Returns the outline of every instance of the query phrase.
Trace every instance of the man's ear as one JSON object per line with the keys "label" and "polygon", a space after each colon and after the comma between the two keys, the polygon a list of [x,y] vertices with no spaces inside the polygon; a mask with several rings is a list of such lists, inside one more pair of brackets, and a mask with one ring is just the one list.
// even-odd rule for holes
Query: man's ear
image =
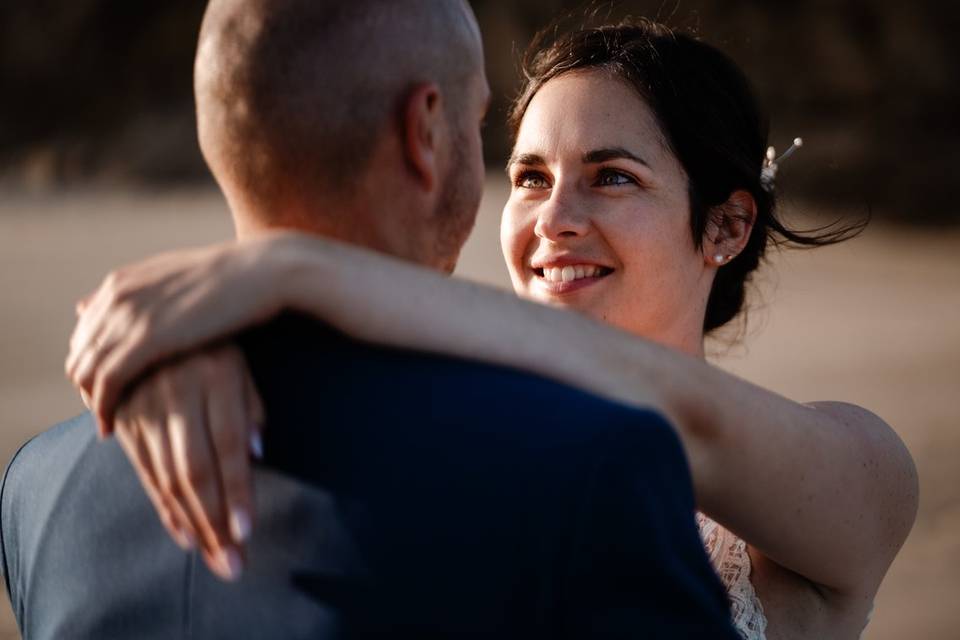
{"label": "man's ear", "polygon": [[432,82],[416,86],[408,95],[403,113],[403,125],[402,140],[404,153],[409,164],[417,178],[427,191],[433,191],[438,185],[440,173],[439,160],[439,152],[442,147],[443,137],[446,133],[446,121],[442,96],[438,86]]}
{"label": "man's ear", "polygon": [[710,211],[703,244],[704,260],[712,266],[722,266],[737,256],[744,248],[748,242],[756,220],[757,212],[756,202],[751,194],[745,190],[738,190],[733,192],[725,203],[715,207]]}

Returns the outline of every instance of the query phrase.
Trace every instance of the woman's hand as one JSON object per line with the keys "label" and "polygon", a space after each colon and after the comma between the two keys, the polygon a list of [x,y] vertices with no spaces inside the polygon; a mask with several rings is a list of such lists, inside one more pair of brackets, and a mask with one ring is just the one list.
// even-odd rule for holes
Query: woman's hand
{"label": "woman's hand", "polygon": [[204,248],[167,253],[115,271],[108,275],[98,289],[78,304],[79,320],[72,336],[66,366],[67,375],[80,390],[97,420],[102,435],[110,434],[114,409],[124,388],[152,364],[269,318],[281,309],[278,282],[282,277],[269,268],[278,261],[265,260],[283,251],[271,251],[272,246],[283,242],[288,234],[266,234],[256,240],[227,243]]}
{"label": "woman's hand", "polygon": [[183,549],[199,547],[206,563],[213,572],[227,580],[237,579],[242,569],[243,545],[252,531],[253,509],[250,455],[262,456],[260,433],[264,418],[261,402],[253,384],[242,352],[233,345],[214,347],[166,365],[138,384],[129,399],[120,405],[116,414],[116,436],[135,469],[165,528]]}

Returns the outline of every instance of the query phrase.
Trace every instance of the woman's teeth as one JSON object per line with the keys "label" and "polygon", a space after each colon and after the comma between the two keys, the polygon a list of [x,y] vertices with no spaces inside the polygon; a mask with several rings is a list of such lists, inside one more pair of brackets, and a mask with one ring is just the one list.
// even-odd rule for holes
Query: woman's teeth
{"label": "woman's teeth", "polygon": [[562,267],[543,268],[543,278],[550,282],[570,282],[584,278],[595,277],[601,274],[601,267],[594,265],[570,265]]}

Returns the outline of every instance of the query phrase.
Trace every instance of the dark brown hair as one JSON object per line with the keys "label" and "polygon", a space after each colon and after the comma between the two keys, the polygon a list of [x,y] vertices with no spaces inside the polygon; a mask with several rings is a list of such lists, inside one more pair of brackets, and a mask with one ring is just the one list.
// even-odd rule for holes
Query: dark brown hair
{"label": "dark brown hair", "polygon": [[629,82],[648,105],[658,121],[665,140],[682,165],[689,179],[690,223],[694,244],[700,250],[710,217],[727,215],[721,207],[737,189],[748,191],[756,202],[757,215],[753,230],[743,251],[718,270],[708,301],[703,328],[706,333],[725,325],[739,314],[744,307],[746,285],[765,254],[769,244],[814,247],[840,242],[861,232],[867,221],[848,226],[833,225],[805,231],[790,230],[776,214],[775,194],[760,181],[768,139],[768,124],[747,78],[728,56],[692,36],[646,19],[633,19],[612,26],[586,27],[563,33],[556,25],[541,32],[533,40],[522,61],[525,83],[510,111],[509,124],[515,138],[521,120],[533,96],[548,80],[575,70],[603,69]]}

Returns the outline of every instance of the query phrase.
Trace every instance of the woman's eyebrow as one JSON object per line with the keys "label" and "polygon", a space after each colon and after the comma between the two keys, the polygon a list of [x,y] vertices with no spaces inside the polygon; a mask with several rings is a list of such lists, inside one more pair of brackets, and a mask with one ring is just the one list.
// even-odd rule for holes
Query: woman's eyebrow
{"label": "woman's eyebrow", "polygon": [[[622,147],[609,147],[593,150],[588,152],[583,155],[582,160],[583,164],[595,164],[615,159],[626,159],[634,161],[649,168],[649,164],[642,158]],[[507,169],[516,164],[529,165],[545,165],[546,161],[543,156],[536,153],[513,153],[510,157],[507,163]]]}
{"label": "woman's eyebrow", "polygon": [[532,165],[545,165],[546,162],[543,156],[533,153],[513,153],[508,160],[507,165],[507,169],[508,169],[515,164]]}
{"label": "woman's eyebrow", "polygon": [[582,160],[584,164],[594,164],[603,162],[614,159],[628,159],[641,164],[649,168],[649,164],[642,158],[622,147],[610,147],[590,151],[584,154]]}

